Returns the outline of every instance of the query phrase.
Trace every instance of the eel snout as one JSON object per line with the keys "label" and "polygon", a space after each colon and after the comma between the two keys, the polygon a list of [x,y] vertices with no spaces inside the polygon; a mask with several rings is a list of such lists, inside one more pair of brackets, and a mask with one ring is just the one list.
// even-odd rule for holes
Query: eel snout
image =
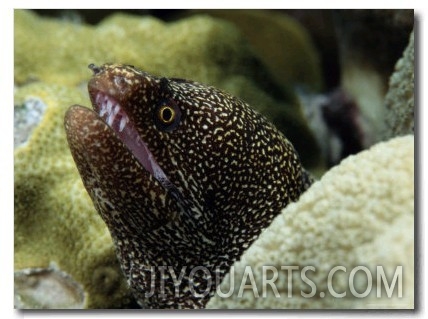
{"label": "eel snout", "polygon": [[[151,232],[171,221],[173,216],[164,210],[165,205],[176,207],[173,198],[167,195],[167,191],[151,172],[151,168],[145,169],[140,165],[136,164],[136,157],[132,156],[131,152],[117,135],[95,111],[80,105],[72,105],[66,113],[64,123],[68,142],[71,152],[84,184],[96,207],[107,224],[111,226],[112,222],[121,224],[135,234]],[[140,207],[146,207],[150,214],[134,214],[127,216],[124,212],[123,207],[134,212],[143,212]],[[151,189],[150,193],[142,192],[141,189]],[[148,158],[145,165],[150,165],[150,159]],[[152,200],[151,196],[156,196],[156,200]]]}
{"label": "eel snout", "polygon": [[128,73],[117,73],[105,72],[105,66],[101,67],[90,64],[89,68],[93,71],[94,75],[88,84],[88,89],[93,109],[104,122],[114,131],[116,135],[132,153],[141,165],[165,187],[168,188],[172,185],[165,173],[155,159],[152,153],[147,145],[141,137],[131,116],[127,110],[127,101],[129,93],[134,91],[134,87],[138,82],[129,79]]}

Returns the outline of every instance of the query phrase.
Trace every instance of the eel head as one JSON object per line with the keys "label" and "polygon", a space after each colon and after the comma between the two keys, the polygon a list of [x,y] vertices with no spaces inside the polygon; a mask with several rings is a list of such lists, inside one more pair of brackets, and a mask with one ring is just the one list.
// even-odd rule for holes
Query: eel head
{"label": "eel head", "polygon": [[[241,100],[215,88],[186,80],[153,76],[130,65],[106,64],[99,67],[90,65],[94,75],[87,86],[93,109],[77,105],[71,106],[65,116],[65,128],[70,149],[84,184],[98,212],[110,230],[122,269],[140,305],[159,308],[172,307],[187,308],[203,307],[215,290],[214,277],[219,281],[232,264],[272,220],[289,202],[297,199],[305,187],[305,174],[293,146],[279,131]],[[204,267],[192,273],[195,267]]]}

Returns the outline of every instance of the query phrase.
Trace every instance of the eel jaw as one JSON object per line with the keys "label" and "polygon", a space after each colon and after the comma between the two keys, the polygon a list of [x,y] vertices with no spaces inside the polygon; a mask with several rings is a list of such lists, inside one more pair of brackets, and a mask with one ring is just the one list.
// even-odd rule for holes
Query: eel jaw
{"label": "eel jaw", "polygon": [[[96,112],[86,107],[78,105],[73,105],[66,111],[64,122],[68,143],[73,157],[84,185],[98,211],[110,229],[116,229],[119,222],[122,228],[126,228],[126,232],[144,236],[172,221],[179,208],[173,198],[167,195],[165,188],[148,170],[143,168],[141,164],[117,135],[114,130],[105,123]],[[152,194],[156,194],[156,200],[152,200]]]}
{"label": "eel jaw", "polygon": [[117,136],[131,152],[142,166],[166,188],[169,189],[172,184],[156,161],[152,153],[145,142],[141,138],[133,122],[128,116],[121,105],[115,98],[101,90],[93,87],[92,80],[89,85],[90,87],[90,96],[94,110],[105,123],[115,132]]}

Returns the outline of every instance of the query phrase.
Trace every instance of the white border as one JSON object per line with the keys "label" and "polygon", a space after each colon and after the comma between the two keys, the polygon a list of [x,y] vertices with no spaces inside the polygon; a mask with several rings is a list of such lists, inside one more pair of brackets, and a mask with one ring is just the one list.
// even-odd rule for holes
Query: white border
{"label": "white border", "polygon": [[[0,8],[0,28],[2,49],[0,51],[0,91],[2,95],[1,101],[0,130],[0,203],[2,220],[0,233],[1,237],[0,259],[2,278],[0,288],[1,312],[5,312],[6,318],[37,317],[44,318],[52,316],[56,318],[65,318],[71,315],[77,315],[81,318],[96,316],[102,316],[108,318],[123,318],[123,316],[151,316],[157,312],[143,313],[134,312],[126,313],[113,311],[109,312],[78,312],[64,313],[54,312],[50,314],[45,312],[39,313],[25,313],[13,310],[13,161],[13,113],[12,109],[13,99],[13,8],[45,8],[60,7],[65,4],[69,8],[97,8],[101,4],[106,4],[112,8],[139,8],[143,6],[147,8],[176,8],[178,3],[183,8],[240,8],[244,6],[248,8],[266,8],[329,8],[362,8],[415,8],[416,17],[419,22],[418,29],[419,36],[415,40],[420,42],[417,46],[418,64],[419,82],[416,86],[418,96],[419,110],[422,118],[419,122],[421,126],[419,139],[421,148],[420,157],[417,162],[420,166],[420,174],[417,178],[420,183],[419,193],[415,197],[420,201],[418,222],[422,224],[419,230],[419,248],[421,253],[418,260],[420,275],[415,282],[419,287],[419,311],[415,313],[417,317],[422,317],[426,314],[427,296],[426,289],[425,262],[424,257],[428,253],[425,233],[426,227],[424,215],[426,211],[424,198],[426,194],[426,188],[424,182],[428,180],[427,171],[424,167],[426,156],[425,140],[427,136],[425,127],[427,112],[424,111],[424,95],[425,87],[424,78],[426,67],[424,56],[426,52],[425,29],[425,17],[428,11],[420,6],[423,1],[405,1],[391,0],[387,2],[373,1],[343,1],[319,2],[302,0],[289,2],[284,2],[267,0],[254,2],[232,1],[223,2],[215,1],[184,1],[176,2],[159,0],[150,2],[144,1],[122,1],[115,3],[107,3],[99,1],[79,0],[57,3],[53,6],[53,1],[1,1]],[[350,312],[346,313],[328,312],[319,313],[285,312],[265,313],[243,312],[232,314],[241,316],[256,315],[266,315],[273,316],[277,314],[289,318],[297,318],[343,316],[358,317],[362,315],[367,316],[366,312]],[[367,315],[370,316],[410,316],[409,312],[377,312]],[[192,313],[186,312],[181,314],[185,316],[207,314],[199,312]],[[225,314],[211,311],[208,315],[221,316]],[[173,313],[161,313],[166,317]]]}

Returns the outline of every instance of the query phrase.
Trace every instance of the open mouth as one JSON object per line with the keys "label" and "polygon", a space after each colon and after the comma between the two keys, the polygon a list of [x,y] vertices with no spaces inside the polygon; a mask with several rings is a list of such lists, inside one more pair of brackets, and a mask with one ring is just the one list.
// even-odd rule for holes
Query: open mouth
{"label": "open mouth", "polygon": [[118,101],[111,96],[99,90],[93,90],[91,98],[92,99],[94,111],[98,114],[109,127],[114,130],[119,139],[123,142],[143,167],[157,180],[167,189],[171,187],[171,183],[162,169],[158,164],[146,144],[141,138],[134,124],[125,112],[123,108]]}

